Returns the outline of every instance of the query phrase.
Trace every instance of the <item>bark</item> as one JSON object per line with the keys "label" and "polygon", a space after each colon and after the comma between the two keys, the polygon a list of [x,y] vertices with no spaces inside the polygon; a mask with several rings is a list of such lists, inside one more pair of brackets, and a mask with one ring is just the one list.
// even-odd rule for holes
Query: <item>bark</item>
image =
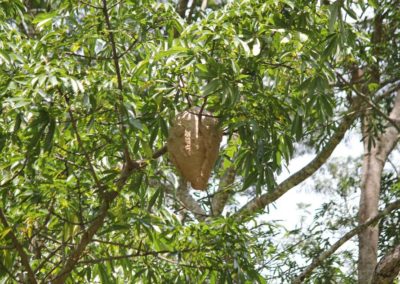
{"label": "bark", "polygon": [[[362,132],[364,140],[364,155],[362,165],[361,192],[359,210],[359,222],[361,223],[377,214],[382,170],[388,155],[391,150],[389,150],[390,146],[385,144],[383,140],[385,133],[378,137],[375,145],[371,146],[371,140],[374,139],[370,134],[370,112],[366,111],[362,120]],[[358,278],[358,284],[370,283],[371,277],[377,261],[377,247],[379,234],[377,226],[368,228],[359,234]],[[383,19],[378,12],[374,19],[374,30],[371,37],[371,41],[373,45],[372,51],[376,58],[376,63],[370,65],[370,73],[371,77],[370,82],[375,83],[380,83],[379,56],[380,54],[379,45],[382,39],[382,21]],[[365,84],[362,88],[366,89]],[[363,93],[367,94],[368,90]]]}
{"label": "bark", "polygon": [[102,226],[106,217],[107,217],[109,208],[114,199],[117,197],[118,193],[114,191],[109,193],[105,199],[97,216],[90,226],[84,233],[78,244],[69,256],[67,261],[60,272],[53,280],[51,283],[56,284],[64,284],[70,273],[75,267],[80,258],[84,252],[88,244],[92,241],[93,237]]}
{"label": "bark", "polygon": [[[380,189],[381,177],[384,165],[389,155],[398,141],[398,130],[393,126],[387,127],[385,131],[376,139],[375,144],[369,147],[368,124],[367,118],[365,118],[362,126],[364,139],[364,155],[362,167],[361,190],[359,216],[359,223],[362,224],[367,220],[377,215]],[[377,225],[368,228],[359,234],[359,249],[358,272],[358,283],[370,283],[377,260],[377,250],[379,233]],[[395,101],[394,107],[389,116],[392,121],[399,123],[400,119],[400,92],[398,92]]]}
{"label": "bark", "polygon": [[183,18],[185,18],[185,16],[186,10],[188,6],[189,0],[180,0],[178,4],[178,6],[177,10],[179,15]]}
{"label": "bark", "polygon": [[395,278],[399,275],[400,271],[400,244],[382,258],[376,267],[374,273],[371,283],[378,284],[389,284],[394,282]]}
{"label": "bark", "polygon": [[231,186],[235,179],[235,171],[233,167],[229,167],[221,178],[219,185],[218,191],[215,194],[212,199],[211,206],[211,211],[213,216],[218,216],[222,213],[227,202],[231,192],[230,187]]}
{"label": "bark", "polygon": [[178,199],[182,202],[186,209],[193,213],[197,220],[201,221],[205,219],[208,215],[207,214],[195,199],[193,198],[188,189],[187,181],[183,178],[179,181],[178,191],[177,189],[177,195]]}

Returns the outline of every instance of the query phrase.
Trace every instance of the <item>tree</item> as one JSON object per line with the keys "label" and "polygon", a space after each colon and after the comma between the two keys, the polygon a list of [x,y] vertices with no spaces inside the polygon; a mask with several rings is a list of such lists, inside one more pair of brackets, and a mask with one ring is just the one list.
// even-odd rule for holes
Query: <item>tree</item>
{"label": "tree", "polygon": [[[400,209],[399,200],[394,197],[379,211],[379,193],[386,160],[396,145],[399,127],[400,96],[398,38],[399,28],[398,1],[388,1],[382,4],[346,1],[315,3],[304,1],[234,1],[229,3],[201,1],[113,1],[16,0],[0,2],[0,100],[1,198],[0,209],[0,278],[6,283],[71,283],[184,282],[203,283],[287,281],[300,282],[318,277],[350,281],[345,269],[337,268],[343,259],[333,255],[339,247],[358,234],[360,247],[358,267],[360,283],[390,281],[397,276],[398,243],[381,246],[384,256],[378,264],[378,221]],[[276,223],[260,222],[256,217],[281,196],[313,175],[329,158],[348,130],[361,122],[365,150],[363,165],[359,224],[351,227],[337,242],[322,235],[323,224],[318,224],[319,231],[300,236],[304,263],[295,261],[297,232],[287,232],[288,247],[283,247],[274,239],[285,231]],[[166,146],[168,131],[175,116],[194,107],[207,111],[218,120],[225,137],[207,191],[193,192],[169,161]],[[276,183],[276,177],[297,153],[295,148],[304,143],[317,154],[313,160],[281,183]],[[390,226],[382,226],[382,236],[391,242]],[[398,186],[397,180],[385,188],[392,194]],[[346,222],[342,220],[330,229],[335,230]],[[303,243],[309,237],[315,237],[315,242]],[[247,197],[245,204],[234,205]]]}

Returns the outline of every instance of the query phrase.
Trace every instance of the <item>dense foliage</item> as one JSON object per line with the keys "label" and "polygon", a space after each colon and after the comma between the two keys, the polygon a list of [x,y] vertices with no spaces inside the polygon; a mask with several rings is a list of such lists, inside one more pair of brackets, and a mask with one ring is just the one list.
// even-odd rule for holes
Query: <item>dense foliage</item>
{"label": "dense foliage", "polygon": [[[317,152],[326,147],[350,104],[343,91],[352,92],[337,77],[336,71],[349,81],[352,66],[358,62],[370,63],[368,28],[349,23],[346,16],[358,20],[370,4],[345,1],[321,4],[302,0],[251,0],[214,3],[204,10],[193,4],[183,17],[176,12],[178,3],[163,1],[96,0],[90,1],[46,0],[0,1],[0,191],[1,196],[0,253],[0,283],[34,282],[23,259],[25,255],[38,282],[63,281],[71,283],[265,283],[269,281],[288,282],[299,273],[307,262],[331,244],[320,223],[303,235],[304,231],[286,231],[276,223],[266,223],[254,218],[256,212],[243,216],[237,211],[245,196],[251,199],[275,189],[277,176],[295,154],[296,143],[305,143]],[[203,108],[219,118],[225,136],[207,193],[194,193],[195,202],[208,214],[199,218],[177,192],[182,185],[163,148],[168,138],[168,129],[176,114],[193,107]],[[341,270],[340,265],[350,258],[345,253],[340,257],[333,257],[319,269],[313,279],[335,279],[340,282],[349,281],[349,267]],[[235,179],[223,189],[230,194],[223,216],[214,216],[212,203],[218,196],[223,177],[230,170],[235,171]],[[398,53],[386,63],[388,81],[400,71]],[[352,215],[328,228],[334,231],[342,225],[352,225]],[[315,219],[320,221],[331,212],[327,205]],[[382,119],[377,119],[374,132],[382,130]],[[377,82],[368,86],[372,91],[381,87]],[[392,100],[381,101],[383,107],[390,107]],[[394,23],[398,12],[389,10]],[[382,56],[394,51],[382,48]],[[332,213],[331,219],[342,218]],[[387,223],[388,230],[395,228]]]}

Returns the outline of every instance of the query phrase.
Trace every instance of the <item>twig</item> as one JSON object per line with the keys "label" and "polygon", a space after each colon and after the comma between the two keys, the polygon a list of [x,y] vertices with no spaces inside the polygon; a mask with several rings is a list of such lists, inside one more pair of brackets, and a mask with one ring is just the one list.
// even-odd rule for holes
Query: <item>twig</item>
{"label": "twig", "polygon": [[125,0],[122,0],[118,1],[110,6],[108,9],[111,10],[112,9],[123,2]]}
{"label": "twig", "polygon": [[198,114],[199,120],[199,124],[201,124],[202,114],[207,103],[208,97],[207,95],[204,99],[204,101],[202,105]]}
{"label": "twig", "polygon": [[371,107],[377,112],[386,120],[396,128],[396,130],[400,132],[400,128],[397,122],[392,119],[386,114],[377,106],[372,102],[371,98],[366,95],[358,90],[349,82],[347,82],[340,73],[337,72],[336,75],[337,74],[341,81],[345,83],[345,85],[349,86],[356,94],[360,97]]}
{"label": "twig", "polygon": [[71,52],[65,52],[66,55],[69,55],[82,58],[90,60],[111,60],[112,58],[113,57],[108,58],[110,57],[94,56],[92,56],[80,54],[75,53]]}
{"label": "twig", "polygon": [[77,124],[71,109],[70,101],[68,96],[62,92],[61,88],[57,88],[62,97],[63,96],[67,104],[69,116],[70,116],[72,126],[80,148],[83,153],[87,163],[89,167],[89,170],[96,184],[96,185],[100,191],[103,191],[103,187],[98,178],[95,170],[88,153],[85,148],[78,130]]}
{"label": "twig", "polygon": [[275,68],[283,67],[291,70],[294,70],[294,68],[284,63],[276,63],[266,62],[262,62],[262,64],[272,66]]}
{"label": "twig", "polygon": [[[43,258],[42,262],[36,267],[35,272],[41,271],[39,270],[46,265],[51,258],[61,249],[65,247],[64,245],[61,245],[59,246],[54,250],[50,252],[48,256],[44,259]],[[68,241],[72,238],[70,237],[67,241]]]}
{"label": "twig", "polygon": [[93,8],[96,9],[100,9],[98,10],[102,9],[102,7],[94,5],[82,0],[79,0],[80,3]]}
{"label": "twig", "polygon": [[122,58],[122,57],[130,51],[131,51],[134,46],[135,48],[135,46],[138,42],[139,41],[139,37],[137,37],[128,47],[127,49],[126,49],[118,55],[118,59]]}
{"label": "twig", "polygon": [[20,169],[10,178],[2,184],[1,183],[0,188],[6,187],[9,184],[22,173],[26,166],[28,161],[28,157],[27,159],[26,157],[22,166],[21,169]]}
{"label": "twig", "polygon": [[124,160],[127,165],[132,162],[130,157],[128,144],[126,140],[126,128],[124,122],[123,116],[123,112],[124,102],[122,93],[123,89],[122,79],[120,67],[119,62],[119,58],[114,37],[113,29],[111,24],[106,0],[102,0],[103,6],[103,12],[108,31],[109,39],[111,45],[112,51],[112,55],[114,63],[117,79],[117,86],[119,90],[118,99],[119,99],[118,114],[120,126],[121,136],[122,142],[124,149]]}

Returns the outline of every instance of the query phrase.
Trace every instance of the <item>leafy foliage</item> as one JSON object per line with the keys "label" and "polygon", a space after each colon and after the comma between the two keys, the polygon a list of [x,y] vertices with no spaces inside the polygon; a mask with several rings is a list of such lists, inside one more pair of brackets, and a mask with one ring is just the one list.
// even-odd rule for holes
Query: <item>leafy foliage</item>
{"label": "leafy foliage", "polygon": [[[214,2],[204,11],[194,6],[187,19],[178,16],[174,4],[166,1],[110,1],[16,0],[0,2],[0,176],[0,208],[10,225],[0,223],[0,279],[2,283],[27,282],[26,268],[10,236],[14,235],[28,255],[30,265],[38,281],[50,282],[65,274],[67,283],[123,283],[132,282],[155,283],[265,283],[265,275],[289,281],[294,274],[283,274],[282,263],[298,273],[298,266],[288,256],[292,251],[282,252],[274,240],[281,228],[277,224],[257,222],[252,217],[239,221],[231,210],[225,217],[208,216],[199,223],[178,198],[176,173],[166,157],[153,154],[166,143],[169,125],[177,113],[195,106],[211,111],[219,119],[226,138],[207,195],[196,196],[201,208],[210,209],[213,197],[218,194],[218,183],[230,167],[235,169],[236,179],[229,191],[259,194],[274,190],[277,176],[293,157],[296,143],[306,143],[320,150],[336,130],[339,113],[346,104],[333,87],[337,82],[335,70],[346,67],[353,61],[371,59],[360,51],[368,41],[362,31],[343,20],[343,13],[356,18],[352,3],[335,2],[327,6],[300,0],[263,1],[259,0],[232,1],[225,5]],[[310,258],[326,247],[318,237],[316,243],[304,245],[304,257]],[[340,273],[331,262],[320,272],[326,276]],[[388,77],[398,72],[397,61],[389,64]],[[81,246],[86,237],[88,242],[77,259],[71,257]],[[62,271],[69,261],[74,262],[71,273]],[[389,14],[396,21],[396,11]]]}

